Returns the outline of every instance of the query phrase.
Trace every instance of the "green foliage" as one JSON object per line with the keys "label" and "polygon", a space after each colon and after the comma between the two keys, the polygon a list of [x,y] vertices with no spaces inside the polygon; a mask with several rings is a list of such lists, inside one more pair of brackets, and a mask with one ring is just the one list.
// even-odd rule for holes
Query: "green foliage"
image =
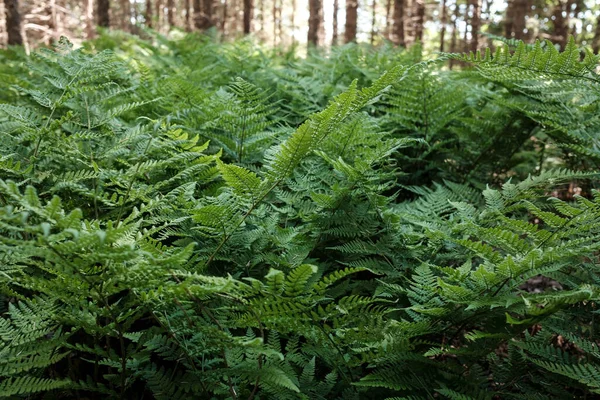
{"label": "green foliage", "polygon": [[561,53],[548,42],[500,48],[495,55],[447,55],[475,65],[473,70],[449,71],[443,60],[422,61],[419,47],[403,52],[385,44],[378,48],[353,44],[322,53],[312,49],[305,58],[266,52],[248,40],[223,44],[193,34],[173,42],[156,35],[147,40],[107,32],[78,50],[63,38],[53,50],[42,50],[29,58],[13,49],[0,54],[0,317],[0,398],[238,399],[397,399],[590,398],[600,392],[600,358],[597,317],[600,297],[600,198],[598,172],[598,56],[586,51],[583,60],[573,42]]}

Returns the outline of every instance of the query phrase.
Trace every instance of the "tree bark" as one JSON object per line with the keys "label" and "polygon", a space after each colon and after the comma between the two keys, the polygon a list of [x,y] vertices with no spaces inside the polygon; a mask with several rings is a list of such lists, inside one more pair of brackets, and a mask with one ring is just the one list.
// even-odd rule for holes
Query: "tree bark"
{"label": "tree bark", "polygon": [[194,25],[196,29],[202,29],[202,15],[201,4],[200,0],[193,0],[194,20]]}
{"label": "tree bark", "polygon": [[385,24],[385,28],[384,35],[385,33],[385,38],[389,40],[390,39],[391,29],[391,21],[390,17],[391,11],[391,4],[392,4],[391,0],[386,0],[386,5]]}
{"label": "tree bark", "polygon": [[6,16],[6,26],[8,37],[8,45],[23,45],[23,38],[21,32],[21,16],[20,16],[18,0],[4,0]]}
{"label": "tree bark", "polygon": [[402,47],[406,46],[404,27],[404,0],[395,0],[394,2],[393,17],[392,42]]}
{"label": "tree bark", "polygon": [[259,17],[260,25],[260,31],[263,32],[265,31],[265,13],[264,0],[259,0],[260,18]]}
{"label": "tree bark", "polygon": [[505,24],[505,37],[512,37],[519,40],[523,40],[525,34],[524,32],[526,25],[526,17],[530,8],[529,0],[511,0],[508,4],[506,11]]}
{"label": "tree bark", "polygon": [[414,27],[415,37],[415,42],[421,42],[422,44],[423,38],[423,30],[425,15],[425,5],[424,0],[415,0],[415,23]]}
{"label": "tree bark", "polygon": [[202,30],[206,30],[214,26],[212,0],[194,0],[195,25],[198,29]]}
{"label": "tree bark", "polygon": [[92,39],[95,35],[95,30],[93,14],[93,0],[85,0],[86,8],[85,7],[86,21],[86,39]]}
{"label": "tree bark", "polygon": [[167,0],[167,21],[170,28],[175,26],[175,21],[174,17],[175,13],[174,7],[175,8],[174,0]]}
{"label": "tree bark", "polygon": [[125,31],[131,31],[131,5],[130,0],[121,0],[120,4],[121,8],[121,29]]}
{"label": "tree bark", "polygon": [[470,45],[470,50],[474,52],[478,51],[479,43],[479,38],[478,34],[481,27],[481,0],[472,0],[472,7],[471,30],[472,36]]}
{"label": "tree bark", "polygon": [[356,41],[357,31],[357,26],[358,4],[358,0],[346,0],[346,12],[345,35],[345,42],[347,43]]}
{"label": "tree bark", "polygon": [[[450,52],[454,54],[457,50],[457,26],[459,15],[459,5],[455,3],[452,22],[452,30],[451,35]],[[451,69],[452,69],[456,61],[456,60],[451,59],[449,64],[450,68]]]}
{"label": "tree bark", "polygon": [[338,22],[339,4],[339,0],[334,0],[333,7],[333,19],[332,40],[332,46],[336,46],[338,43]]}
{"label": "tree bark", "polygon": [[309,45],[318,46],[321,44],[322,38],[321,34],[323,29],[323,10],[322,5],[320,0],[309,0],[309,27],[307,39]]}
{"label": "tree bark", "polygon": [[97,5],[98,26],[103,27],[109,27],[110,23],[109,16],[110,1],[108,0],[98,0]]}
{"label": "tree bark", "polygon": [[598,54],[600,51],[600,15],[599,15],[596,22],[596,25],[594,38],[592,44],[592,48],[594,52],[594,53]]}
{"label": "tree bark", "polygon": [[[568,41],[569,32],[568,32],[571,8],[574,0],[559,0],[555,7],[553,11],[554,21],[554,35],[553,40],[561,46],[561,50],[565,48]],[[563,16],[563,12],[564,12],[566,16]]]}
{"label": "tree bark", "polygon": [[376,27],[377,5],[377,0],[373,0],[372,5],[371,25],[371,29],[370,44],[373,45],[375,40],[375,38],[377,31]]}
{"label": "tree bark", "polygon": [[245,35],[249,34],[251,31],[251,24],[253,17],[253,11],[254,7],[253,0],[244,0],[243,3],[243,31]]}
{"label": "tree bark", "polygon": [[[190,0],[185,0],[184,4],[185,12],[185,30],[189,32],[191,31],[191,5]],[[226,8],[226,4],[225,2],[225,6]]]}
{"label": "tree bark", "polygon": [[447,0],[442,0],[441,22],[440,37],[440,52],[444,52],[445,46],[445,37],[447,22]]}
{"label": "tree bark", "polygon": [[152,0],[146,0],[146,6],[144,15],[145,23],[148,28],[152,28],[153,26],[153,20],[152,22],[153,15],[153,11]]}

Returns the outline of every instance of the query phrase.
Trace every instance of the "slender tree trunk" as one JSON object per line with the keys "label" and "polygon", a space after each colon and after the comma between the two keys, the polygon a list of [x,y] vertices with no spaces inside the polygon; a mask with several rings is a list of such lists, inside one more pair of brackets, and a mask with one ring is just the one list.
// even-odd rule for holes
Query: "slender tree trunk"
{"label": "slender tree trunk", "polygon": [[470,50],[473,52],[477,52],[479,45],[479,31],[481,27],[481,0],[472,0],[472,6],[471,31],[472,34]]}
{"label": "slender tree trunk", "polygon": [[282,17],[283,11],[283,0],[279,0],[278,11],[278,28],[279,44],[283,43],[283,15]]}
{"label": "slender tree trunk", "polygon": [[156,12],[156,30],[159,31],[161,30],[163,20],[164,20],[163,0],[156,0],[155,8]]}
{"label": "slender tree trunk", "polygon": [[372,5],[371,25],[371,29],[370,44],[373,45],[374,43],[377,30],[377,25],[376,21],[377,13],[377,0],[373,0]]}
{"label": "slender tree trunk", "polygon": [[511,38],[514,30],[514,1],[516,0],[508,0],[507,3],[506,11],[504,21],[504,36],[508,38]]}
{"label": "slender tree trunk", "polygon": [[220,29],[222,33],[222,34],[225,38],[227,35],[227,31],[226,29],[228,17],[228,4],[227,0],[225,0],[223,4],[223,14],[222,19],[220,25]]}
{"label": "slender tree trunk", "polygon": [[347,43],[356,41],[357,31],[358,1],[358,0],[346,0],[346,12],[345,35],[345,42]]}
{"label": "slender tree trunk", "polygon": [[21,18],[19,10],[19,5],[18,0],[4,0],[6,16],[6,26],[8,37],[8,45],[23,45],[23,38],[21,32]]}
{"label": "slender tree trunk", "polygon": [[199,30],[202,29],[202,15],[201,4],[200,0],[193,0],[193,4],[192,2],[194,13],[194,24],[195,28]]}
{"label": "slender tree trunk", "polygon": [[394,0],[393,19],[392,42],[404,48],[406,44],[405,38],[405,34],[404,21],[405,16],[404,9],[404,0]]}
{"label": "slender tree trunk", "polygon": [[52,32],[52,41],[51,39],[48,44],[51,44],[53,39],[54,40],[56,40],[60,38],[58,23],[57,11],[56,8],[56,0],[50,0],[49,7],[49,12],[51,19],[50,18],[49,28]]}
{"label": "slender tree trunk", "polygon": [[338,43],[338,20],[339,4],[339,0],[334,0],[333,7],[333,20],[332,41],[332,46],[336,46]]}
{"label": "slender tree trunk", "polygon": [[98,0],[97,3],[97,10],[98,26],[103,27],[109,27],[110,23],[109,17],[109,13],[110,1],[108,0]]}
{"label": "slender tree trunk", "polygon": [[[457,53],[457,38],[458,34],[457,29],[457,25],[460,11],[458,1],[456,1],[454,7],[453,17],[452,22],[451,41],[450,46],[450,53]],[[450,62],[450,69],[452,69],[456,61],[451,59]]]}
{"label": "slender tree trunk", "polygon": [[391,8],[392,0],[386,0],[386,4],[385,25],[385,29],[384,34],[386,39],[390,40],[391,28],[391,18],[390,20]]}
{"label": "slender tree trunk", "polygon": [[231,31],[234,37],[236,37],[238,32],[238,14],[239,16],[238,5],[237,0],[232,0],[231,10],[232,19],[231,28],[230,32]]}
{"label": "slender tree trunk", "polygon": [[251,24],[253,17],[253,11],[254,7],[253,0],[244,0],[243,3],[243,33],[246,35],[250,33],[251,31]]}
{"label": "slender tree trunk", "polygon": [[86,39],[92,39],[95,35],[95,30],[93,14],[93,0],[85,0],[86,8],[85,6],[86,24]]}
{"label": "slender tree trunk", "polygon": [[146,0],[145,7],[145,15],[144,13],[145,24],[148,28],[152,28],[153,27],[153,23],[152,19],[153,17],[153,11],[152,0]]}
{"label": "slender tree trunk", "polygon": [[424,0],[415,0],[415,23],[414,27],[415,37],[415,42],[421,42],[422,44],[423,38],[423,30],[425,15],[425,4]]}
{"label": "slender tree trunk", "polygon": [[444,52],[445,46],[445,35],[447,27],[447,0],[441,0],[442,2],[441,20],[440,39],[440,52]]}
{"label": "slender tree trunk", "polygon": [[[185,28],[188,33],[192,30],[191,27],[191,4],[190,0],[185,0],[184,4],[185,12]],[[226,8],[226,4],[225,2],[225,6]]]}
{"label": "slender tree trunk", "polygon": [[174,17],[175,13],[175,7],[174,0],[167,0],[167,21],[170,28],[174,27],[175,25],[175,21]]}
{"label": "slender tree trunk", "polygon": [[309,0],[309,27],[307,40],[309,45],[317,46],[321,44],[322,37],[321,33],[323,28],[323,10],[321,0]]}
{"label": "slender tree trunk", "polygon": [[265,30],[265,10],[264,1],[266,0],[259,0],[260,18],[260,30],[263,34]]}
{"label": "slender tree trunk", "polygon": [[131,5],[130,0],[121,0],[120,4],[121,10],[121,29],[125,31],[131,31]]}
{"label": "slender tree trunk", "polygon": [[596,25],[594,37],[592,44],[592,49],[597,55],[600,51],[600,15],[599,15],[596,22]]}

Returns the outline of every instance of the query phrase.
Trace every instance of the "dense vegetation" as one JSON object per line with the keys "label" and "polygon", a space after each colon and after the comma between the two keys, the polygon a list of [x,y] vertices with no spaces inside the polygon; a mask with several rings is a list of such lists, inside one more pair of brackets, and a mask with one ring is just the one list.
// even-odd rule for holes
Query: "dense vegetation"
{"label": "dense vegetation", "polygon": [[[299,58],[290,53],[263,50],[248,40],[222,45],[195,34],[171,42],[156,36],[147,41],[111,32],[75,51],[65,39],[53,50],[41,50],[28,58],[15,47],[0,54],[0,398],[238,399],[552,399],[591,398],[600,391],[599,309],[600,289],[600,192],[596,191],[600,153],[600,92],[599,57],[570,43],[561,53],[549,42],[530,45],[508,41],[494,55],[446,55],[435,60],[423,60],[417,45],[408,51],[351,44]],[[448,71],[448,57],[466,68]]]}

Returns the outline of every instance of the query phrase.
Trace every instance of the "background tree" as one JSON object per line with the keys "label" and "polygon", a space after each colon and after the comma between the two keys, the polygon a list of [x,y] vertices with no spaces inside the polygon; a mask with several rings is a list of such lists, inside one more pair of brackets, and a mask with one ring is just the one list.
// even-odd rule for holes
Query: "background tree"
{"label": "background tree", "polygon": [[481,25],[481,0],[471,0],[471,19],[470,23],[471,29],[471,35],[470,50],[474,52],[478,49],[479,45],[479,33]]}
{"label": "background tree", "polygon": [[413,28],[415,42],[423,42],[423,30],[425,19],[425,4],[424,0],[413,0],[414,8],[414,30]]}
{"label": "background tree", "polygon": [[345,35],[345,42],[347,43],[356,41],[357,31],[358,5],[358,0],[346,0],[346,12]]}
{"label": "background tree", "polygon": [[243,0],[243,33],[248,35],[251,31],[251,24],[253,17],[253,11],[254,7],[253,0]]}
{"label": "background tree", "polygon": [[167,22],[170,28],[175,26],[175,4],[174,0],[167,0],[167,6],[166,4],[167,10]]}
{"label": "background tree", "polygon": [[320,0],[309,0],[309,27],[308,31],[307,42],[311,45],[318,46],[322,41],[322,33],[324,21],[323,20],[323,9],[322,4]]}
{"label": "background tree", "polygon": [[110,1],[111,0],[98,0],[97,5],[97,10],[98,26],[103,27],[109,27],[110,23],[109,15]]}
{"label": "background tree", "polygon": [[526,24],[526,18],[531,8],[530,0],[510,0],[507,5],[505,17],[505,36],[520,40],[524,39]]}
{"label": "background tree", "polygon": [[18,0],[4,0],[5,9],[6,15],[7,41],[8,45],[23,45],[23,38],[21,32],[21,18],[19,10],[19,5]]}
{"label": "background tree", "polygon": [[406,44],[405,39],[405,33],[404,20],[405,16],[404,11],[404,0],[394,0],[393,18],[392,41],[396,44],[404,48]]}
{"label": "background tree", "polygon": [[444,52],[445,44],[445,35],[447,27],[447,12],[448,14],[447,5],[447,0],[441,0],[441,18],[440,25],[441,23],[440,30],[440,52]]}
{"label": "background tree", "polygon": [[153,23],[152,18],[153,20],[153,15],[152,8],[153,10],[152,0],[146,0],[145,7],[145,11],[144,15],[145,25],[150,28],[154,27],[153,26]]}
{"label": "background tree", "polygon": [[334,46],[338,44],[338,22],[339,4],[339,0],[334,0],[333,5],[332,36],[332,45]]}

